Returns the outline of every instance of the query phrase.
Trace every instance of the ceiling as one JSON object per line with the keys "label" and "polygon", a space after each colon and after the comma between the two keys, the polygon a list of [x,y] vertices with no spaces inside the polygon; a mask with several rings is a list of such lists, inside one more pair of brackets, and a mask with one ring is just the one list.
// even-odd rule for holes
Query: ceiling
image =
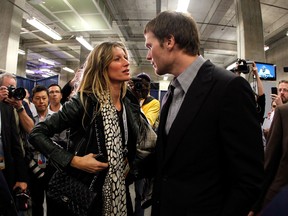
{"label": "ceiling", "polygon": [[[27,68],[36,71],[36,74],[27,74],[27,77],[40,78],[42,74],[48,72],[41,72],[40,69],[47,68],[51,71],[49,75],[65,73],[62,68],[66,66],[70,68],[75,69],[80,63],[80,52],[85,52],[85,48],[81,48],[80,43],[76,40],[76,36],[82,36],[89,41],[93,47],[105,40],[120,41],[124,42],[128,49],[131,65],[140,68],[145,68],[152,78],[155,81],[162,79],[154,74],[152,68],[148,71],[150,64],[146,59],[147,50],[144,45],[143,28],[148,21],[155,17],[157,13],[166,10],[176,10],[178,0],[76,0],[27,0],[25,5],[21,31],[20,40],[20,48],[26,50],[27,54]],[[205,58],[220,66],[225,66],[237,57],[237,45],[236,22],[235,7],[234,0],[190,0],[188,10],[192,15],[197,23],[200,31],[201,39],[201,46],[204,50],[204,54]],[[265,44],[269,45],[285,35],[288,28],[288,0],[261,0],[261,7],[263,22]],[[26,18],[35,17],[56,31],[62,36],[62,40],[54,40],[26,22]],[[55,66],[51,67],[38,61],[39,57],[49,59],[55,62]]]}

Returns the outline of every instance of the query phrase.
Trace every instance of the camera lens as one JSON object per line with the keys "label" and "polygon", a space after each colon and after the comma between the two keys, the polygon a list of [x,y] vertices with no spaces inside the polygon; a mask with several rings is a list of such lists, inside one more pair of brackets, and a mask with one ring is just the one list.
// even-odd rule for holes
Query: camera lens
{"label": "camera lens", "polygon": [[19,100],[23,100],[25,98],[26,94],[26,93],[25,89],[21,87],[17,88],[16,88],[13,86],[9,86],[8,89],[9,94],[8,97],[10,98],[12,97]]}

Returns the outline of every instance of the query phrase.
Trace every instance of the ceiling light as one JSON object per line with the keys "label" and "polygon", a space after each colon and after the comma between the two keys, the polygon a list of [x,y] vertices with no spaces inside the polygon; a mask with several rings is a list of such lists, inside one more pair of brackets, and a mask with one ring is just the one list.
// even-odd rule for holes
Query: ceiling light
{"label": "ceiling light", "polygon": [[264,46],[264,51],[265,51],[269,50],[269,46],[265,45]]}
{"label": "ceiling light", "polygon": [[288,30],[286,33],[286,36],[288,36]]}
{"label": "ceiling light", "polygon": [[53,61],[42,58],[41,58],[37,60],[40,60],[38,61],[51,65],[55,65],[55,61],[54,63]]}
{"label": "ceiling light", "polygon": [[76,37],[76,40],[80,43],[86,48],[91,51],[92,49],[93,51],[93,47],[82,37],[84,36],[79,36],[81,37]]}
{"label": "ceiling light", "polygon": [[68,71],[66,72],[74,73],[74,70],[71,69],[67,67],[64,67],[63,70]]}
{"label": "ceiling light", "polygon": [[190,2],[190,0],[178,0],[178,5],[176,11],[179,12],[187,12],[188,7]]}
{"label": "ceiling light", "polygon": [[29,74],[34,74],[34,71],[27,69],[26,68],[26,73]]}
{"label": "ceiling light", "polygon": [[18,54],[23,55],[27,54],[26,53],[24,50],[18,49]]}
{"label": "ceiling light", "polygon": [[61,40],[62,38],[58,33],[49,27],[45,24],[33,17],[33,18],[25,20],[28,22],[28,23],[38,29],[52,38],[56,40]]}

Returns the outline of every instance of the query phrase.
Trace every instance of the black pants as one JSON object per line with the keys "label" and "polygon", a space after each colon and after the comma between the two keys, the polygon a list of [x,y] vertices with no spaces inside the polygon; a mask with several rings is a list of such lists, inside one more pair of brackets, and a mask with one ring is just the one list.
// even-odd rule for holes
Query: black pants
{"label": "black pants", "polygon": [[[49,181],[56,170],[53,166],[49,165],[46,166],[44,176],[40,178],[37,178],[32,172],[28,173],[30,174],[30,184],[29,186],[31,194],[32,206],[32,215],[35,216],[43,216],[44,214],[44,210],[43,206],[44,202],[44,197],[46,193],[47,188]],[[47,212],[47,216],[57,216],[57,214],[62,215],[62,207],[58,208],[57,205],[46,196]]]}

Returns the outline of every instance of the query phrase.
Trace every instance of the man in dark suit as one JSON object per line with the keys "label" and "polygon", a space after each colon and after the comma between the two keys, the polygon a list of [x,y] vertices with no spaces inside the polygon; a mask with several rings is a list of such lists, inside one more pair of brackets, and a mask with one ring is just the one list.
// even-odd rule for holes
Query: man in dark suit
{"label": "man in dark suit", "polygon": [[[288,175],[288,168],[287,170],[288,162],[287,154],[288,152],[288,130],[287,132],[288,124],[288,104],[287,104],[277,106],[275,109],[275,112],[271,126],[269,130],[267,141],[267,145],[265,153],[265,174],[264,181],[259,198],[253,207],[250,216],[256,215],[258,213],[268,205],[281,190],[286,186],[285,193],[283,192],[274,200],[272,205],[266,210],[271,212],[271,208],[276,210],[277,205],[282,206],[281,202],[284,202],[287,207],[287,199],[284,198],[287,197]],[[283,208],[279,208],[279,212],[281,212]],[[275,213],[276,216],[281,215]],[[287,209],[284,210],[287,212]]]}
{"label": "man in dark suit", "polygon": [[[199,53],[200,43],[196,23],[190,15],[178,12],[166,12],[161,13],[147,24],[144,31],[145,44],[148,49],[147,58],[151,63],[157,75],[171,74],[175,76],[167,93],[162,102],[163,106],[161,111],[156,150],[156,166],[157,170],[153,194],[152,216],[161,216],[178,215],[201,216],[246,216],[258,196],[263,177],[263,148],[260,125],[257,119],[256,104],[253,92],[248,82],[243,78],[216,66],[209,61],[204,59]],[[173,99],[169,107],[170,93],[173,93]]]}
{"label": "man in dark suit", "polygon": [[1,140],[0,146],[2,155],[1,156],[1,160],[0,167],[6,180],[11,193],[15,188],[19,187],[24,192],[27,188],[27,169],[26,164],[24,159],[24,155],[19,140],[19,135],[17,131],[15,118],[14,114],[13,107],[3,102],[8,96],[8,91],[6,86],[0,86],[0,108],[1,122],[0,120],[1,126]]}

